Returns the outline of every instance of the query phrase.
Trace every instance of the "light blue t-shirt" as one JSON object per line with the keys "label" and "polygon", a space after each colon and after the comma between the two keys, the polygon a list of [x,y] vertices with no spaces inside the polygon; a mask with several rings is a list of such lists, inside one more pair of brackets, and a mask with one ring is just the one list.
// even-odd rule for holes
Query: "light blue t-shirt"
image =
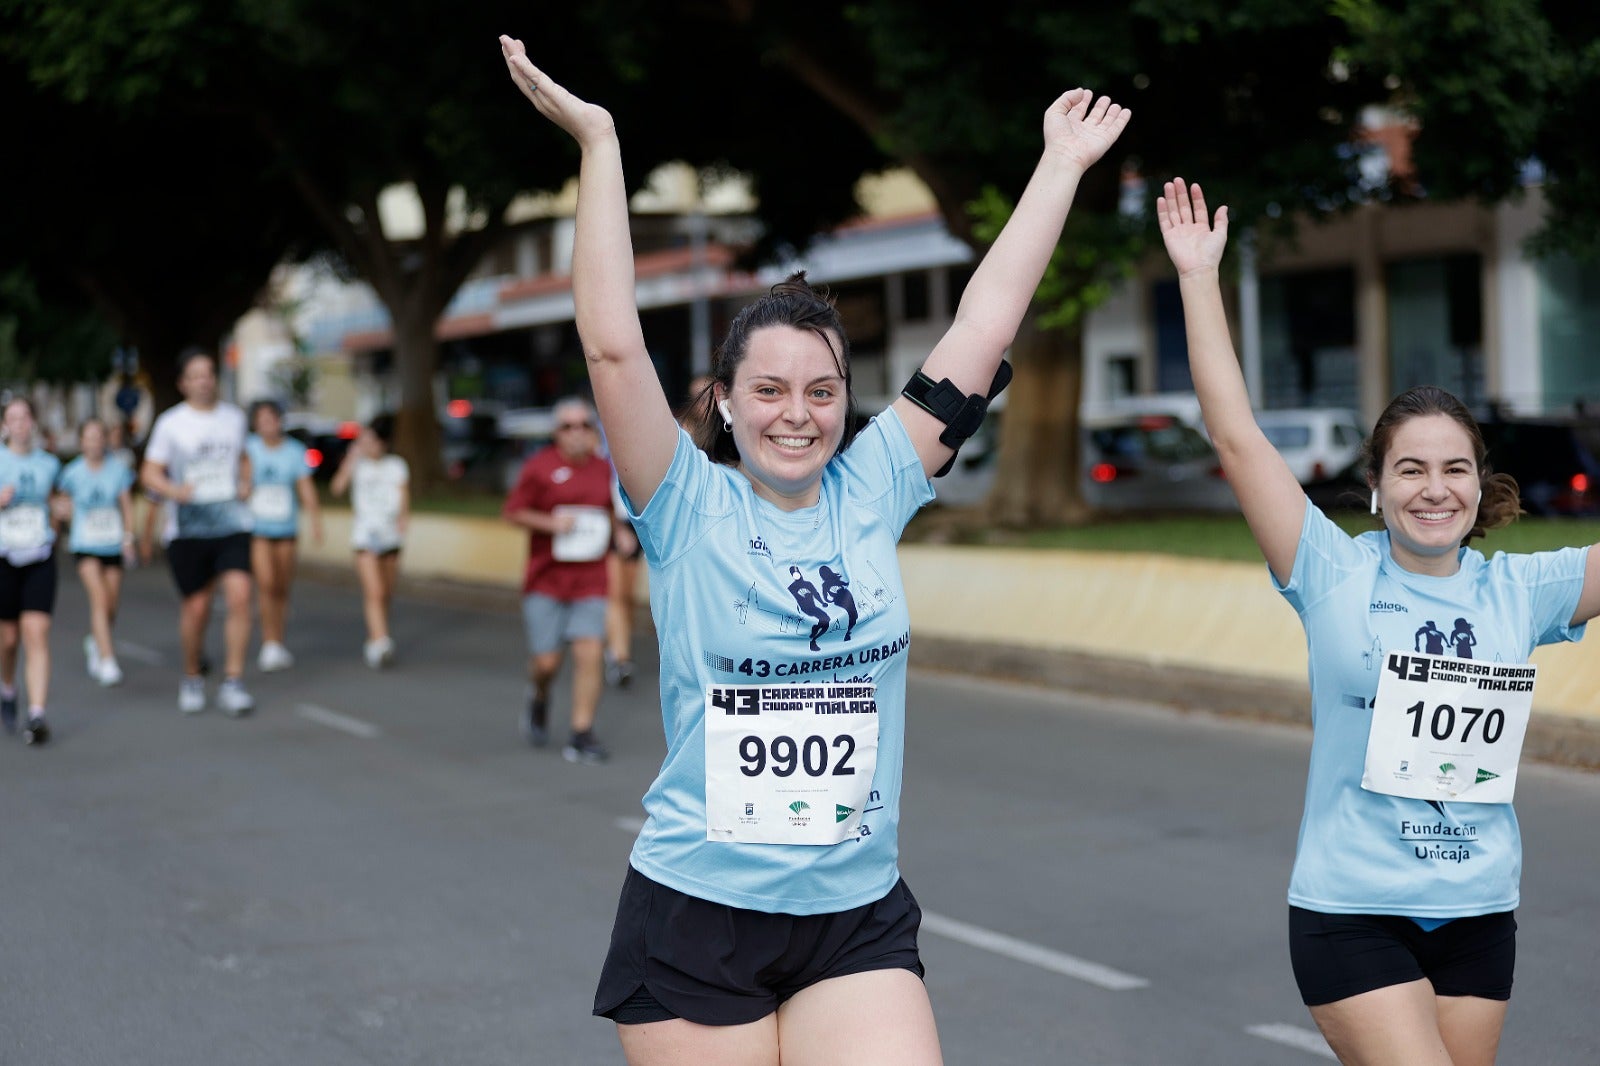
{"label": "light blue t-shirt", "polygon": [[[631,854],[631,865],[653,880],[699,898],[746,909],[798,914],[835,912],[874,902],[897,882],[897,836],[903,750],[909,619],[895,547],[906,523],[934,495],[911,441],[893,410],[881,414],[824,470],[816,506],[785,513],[756,495],[748,478],[732,467],[714,463],[682,432],[667,476],[640,515],[626,499],[650,572],[650,599],[660,643],[662,712],[668,754],[643,802],[649,816]],[[857,836],[832,846],[711,842],[707,839],[704,705],[709,684],[780,684],[787,681],[871,681],[877,685],[879,743],[872,794]]]}
{"label": "light blue t-shirt", "polygon": [[0,445],[0,486],[12,486],[15,491],[8,505],[0,511],[0,556],[19,567],[43,560],[51,555],[55,539],[54,525],[49,513],[49,500],[61,467],[58,457],[37,447],[26,455],[19,455],[8,447]]}
{"label": "light blue t-shirt", "polygon": [[293,538],[298,532],[299,506],[297,486],[300,479],[313,473],[306,457],[306,445],[291,437],[284,437],[276,447],[269,447],[260,436],[253,434],[247,439],[246,450],[252,465],[254,536],[273,538]]}
{"label": "light blue t-shirt", "polygon": [[[69,537],[69,549],[75,553],[102,555],[121,555],[124,535],[127,531],[121,525],[120,494],[130,489],[134,481],[133,472],[122,459],[108,455],[102,461],[98,469],[92,468],[81,454],[66,465],[60,475],[58,485],[73,501],[73,516]],[[108,510],[115,513],[115,521],[101,521]]]}
{"label": "light blue t-shirt", "polygon": [[1366,791],[1361,786],[1373,702],[1387,650],[1417,651],[1493,662],[1524,663],[1537,645],[1582,638],[1584,626],[1569,626],[1583,588],[1587,547],[1518,555],[1496,553],[1490,560],[1474,549],[1461,549],[1459,571],[1445,578],[1404,571],[1392,558],[1387,530],[1349,536],[1308,501],[1290,582],[1275,586],[1298,611],[1307,634],[1314,733],[1304,810],[1288,897],[1292,905],[1314,911],[1453,918],[1509,911],[1518,905],[1521,862],[1520,832],[1512,805],[1425,801]]}

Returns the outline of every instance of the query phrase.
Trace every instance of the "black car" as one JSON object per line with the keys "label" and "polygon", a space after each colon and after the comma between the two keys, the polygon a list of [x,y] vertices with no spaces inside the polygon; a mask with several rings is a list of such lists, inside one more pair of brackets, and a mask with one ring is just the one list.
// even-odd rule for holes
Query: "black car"
{"label": "black car", "polygon": [[1479,423],[1488,448],[1488,462],[1493,471],[1512,475],[1518,483],[1524,508],[1534,515],[1600,515],[1600,421],[1574,418],[1498,418]]}

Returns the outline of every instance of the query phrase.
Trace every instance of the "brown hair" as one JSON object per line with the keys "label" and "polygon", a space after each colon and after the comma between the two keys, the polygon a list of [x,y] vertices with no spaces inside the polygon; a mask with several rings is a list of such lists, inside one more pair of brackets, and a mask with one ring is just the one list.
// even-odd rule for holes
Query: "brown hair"
{"label": "brown hair", "polygon": [[1369,486],[1376,486],[1395,432],[1400,426],[1417,417],[1444,415],[1455,421],[1466,433],[1472,445],[1482,496],[1478,503],[1476,521],[1463,539],[1463,545],[1491,530],[1506,527],[1522,512],[1518,484],[1509,474],[1493,472],[1488,460],[1486,443],[1477,422],[1463,403],[1446,390],[1433,386],[1419,386],[1407,390],[1394,398],[1379,417],[1372,433],[1364,443],[1359,461]]}
{"label": "brown hair", "polygon": [[845,430],[838,450],[842,452],[855,437],[857,406],[850,375],[850,348],[841,319],[830,295],[809,285],[803,271],[798,271],[744,308],[735,317],[712,365],[711,382],[697,395],[691,397],[682,421],[696,444],[716,462],[733,465],[740,459],[731,433],[726,432],[714,400],[715,385],[721,383],[725,392],[730,391],[738,365],[746,357],[750,336],[764,327],[787,326],[810,331],[820,337],[834,353],[836,365],[846,384]]}

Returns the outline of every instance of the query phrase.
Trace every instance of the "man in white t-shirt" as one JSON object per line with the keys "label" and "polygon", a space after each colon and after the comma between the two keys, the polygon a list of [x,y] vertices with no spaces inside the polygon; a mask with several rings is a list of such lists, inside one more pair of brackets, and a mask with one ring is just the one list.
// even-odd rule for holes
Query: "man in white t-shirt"
{"label": "man in white t-shirt", "polygon": [[140,473],[145,489],[167,502],[167,557],[182,600],[179,625],[184,671],[178,702],[180,711],[194,713],[204,710],[206,698],[201,662],[214,590],[220,578],[226,608],[224,678],[217,694],[217,706],[230,716],[247,715],[255,703],[241,681],[251,630],[251,516],[246,502],[251,492],[251,466],[245,449],[247,426],[244,413],[235,405],[219,401],[215,358],[203,349],[189,349],[180,357],[178,387],[185,400],[161,414],[153,427]]}

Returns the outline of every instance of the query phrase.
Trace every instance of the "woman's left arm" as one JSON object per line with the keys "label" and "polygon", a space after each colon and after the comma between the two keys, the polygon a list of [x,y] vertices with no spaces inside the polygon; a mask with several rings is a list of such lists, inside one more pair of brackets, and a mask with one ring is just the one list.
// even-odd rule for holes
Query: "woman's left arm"
{"label": "woman's left arm", "polygon": [[[1102,96],[1097,102],[1089,90],[1080,88],[1065,93],[1052,104],[1044,118],[1045,150],[1013,213],[966,286],[953,323],[923,365],[923,372],[936,382],[946,377],[965,394],[986,394],[1030,304],[1055,248],[1083,172],[1103,155],[1124,129],[1132,112]],[[912,440],[929,476],[951,458],[951,449],[939,441],[945,424],[903,395],[893,405]]]}

